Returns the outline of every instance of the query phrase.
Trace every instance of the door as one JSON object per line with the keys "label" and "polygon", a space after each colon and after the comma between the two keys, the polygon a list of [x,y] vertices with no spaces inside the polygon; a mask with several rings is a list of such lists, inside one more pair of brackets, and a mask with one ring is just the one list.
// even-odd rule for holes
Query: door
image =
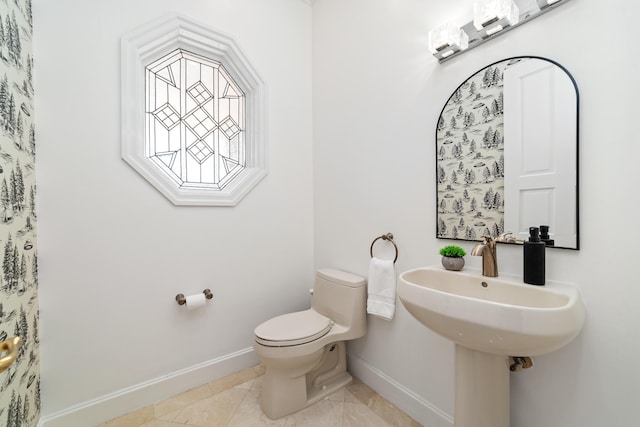
{"label": "door", "polygon": [[577,155],[576,145],[577,117],[575,86],[567,74],[553,63],[533,58],[507,67],[504,73],[504,96],[505,222],[505,231],[511,231],[522,239],[527,239],[529,226],[551,225],[550,233],[557,246],[576,247],[577,241],[576,211]]}

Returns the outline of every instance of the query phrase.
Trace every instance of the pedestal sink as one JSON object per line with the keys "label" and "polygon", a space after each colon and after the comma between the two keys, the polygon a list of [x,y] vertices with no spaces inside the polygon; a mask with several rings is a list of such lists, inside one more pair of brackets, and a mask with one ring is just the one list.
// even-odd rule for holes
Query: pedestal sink
{"label": "pedestal sink", "polygon": [[454,272],[438,267],[424,267],[401,273],[398,283],[398,296],[410,314],[426,327],[456,343],[456,382],[455,427],[509,427],[509,356],[537,356],[557,350],[567,344],[581,331],[585,316],[584,307],[579,290],[572,284],[550,281],[544,286],[525,285],[518,276],[486,277],[477,271],[469,270]]}

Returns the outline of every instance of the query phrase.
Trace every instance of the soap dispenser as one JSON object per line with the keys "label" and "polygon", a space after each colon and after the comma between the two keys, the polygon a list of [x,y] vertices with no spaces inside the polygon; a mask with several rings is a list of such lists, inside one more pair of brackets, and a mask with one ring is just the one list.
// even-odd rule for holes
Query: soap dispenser
{"label": "soap dispenser", "polygon": [[551,228],[547,225],[540,225],[540,240],[545,243],[546,246],[554,246],[554,242],[555,243],[553,239],[550,239],[549,232],[549,228]]}
{"label": "soap dispenser", "polygon": [[539,227],[529,227],[529,240],[524,242],[523,256],[524,260],[524,270],[523,274],[525,283],[535,285],[545,285],[545,250],[546,244],[540,240]]}

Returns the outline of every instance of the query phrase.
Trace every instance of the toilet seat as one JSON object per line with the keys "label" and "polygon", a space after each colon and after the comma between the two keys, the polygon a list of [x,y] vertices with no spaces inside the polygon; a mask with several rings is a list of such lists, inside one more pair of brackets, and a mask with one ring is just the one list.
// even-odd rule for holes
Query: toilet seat
{"label": "toilet seat", "polygon": [[312,310],[303,311],[281,315],[264,322],[255,329],[256,342],[262,345],[272,347],[282,347],[300,345],[316,340],[327,334],[331,329],[334,323],[332,320]]}

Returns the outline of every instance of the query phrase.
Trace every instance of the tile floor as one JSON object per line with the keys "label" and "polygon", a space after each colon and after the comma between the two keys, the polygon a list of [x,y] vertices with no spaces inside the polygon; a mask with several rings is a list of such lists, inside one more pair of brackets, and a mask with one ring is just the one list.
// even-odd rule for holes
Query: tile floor
{"label": "tile floor", "polygon": [[316,427],[421,427],[418,423],[357,379],[351,384],[306,409],[278,420],[270,420],[261,412],[259,398],[264,370],[260,364],[193,389],[156,404],[141,409],[105,423],[101,427],[183,427],[187,426],[208,427],[252,427],[256,426],[301,427],[305,426]]}

